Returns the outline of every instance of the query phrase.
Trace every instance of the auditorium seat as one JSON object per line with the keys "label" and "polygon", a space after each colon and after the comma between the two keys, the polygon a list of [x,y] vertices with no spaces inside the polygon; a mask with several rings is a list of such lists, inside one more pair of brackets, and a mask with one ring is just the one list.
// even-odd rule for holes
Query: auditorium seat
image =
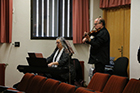
{"label": "auditorium seat", "polygon": [[101,92],[106,93],[122,93],[122,92],[124,88],[127,83],[128,79],[127,77],[119,76],[115,75],[111,75],[111,76],[107,82],[102,92],[96,91],[96,93],[103,93]]}
{"label": "auditorium seat", "polygon": [[89,83],[87,87],[89,89],[98,91],[102,91],[105,85],[108,80],[109,76],[109,74],[102,73],[96,72],[93,76]]}
{"label": "auditorium seat", "polygon": [[74,92],[76,88],[76,86],[62,82],[61,82],[57,88],[56,89],[54,93],[74,93]]}
{"label": "auditorium seat", "polygon": [[54,93],[55,89],[57,88],[60,83],[60,81],[52,79],[50,79],[48,78],[44,83],[42,87],[41,88],[39,93]]}
{"label": "auditorium seat", "polygon": [[140,93],[140,80],[134,79],[130,79],[127,84],[122,93]]}
{"label": "auditorium seat", "polygon": [[39,91],[46,80],[46,77],[41,76],[39,75],[35,75],[29,84],[27,89],[24,91],[27,93],[39,93]]}
{"label": "auditorium seat", "polygon": [[29,83],[33,78],[35,75],[30,73],[26,73],[21,80],[17,87],[17,90],[24,91],[27,89]]}
{"label": "auditorium seat", "polygon": [[28,86],[29,82],[33,79],[34,75],[34,74],[29,73],[25,73],[23,77],[19,83],[16,89],[11,87],[1,86],[0,87],[0,92],[1,92],[7,89],[10,91],[11,90],[16,90],[14,91],[18,90],[21,91],[25,91]]}
{"label": "auditorium seat", "polygon": [[5,71],[7,64],[4,63],[0,63],[0,85],[4,86],[5,84]]}
{"label": "auditorium seat", "polygon": [[96,93],[93,91],[87,90],[80,87],[76,89],[74,93]]}

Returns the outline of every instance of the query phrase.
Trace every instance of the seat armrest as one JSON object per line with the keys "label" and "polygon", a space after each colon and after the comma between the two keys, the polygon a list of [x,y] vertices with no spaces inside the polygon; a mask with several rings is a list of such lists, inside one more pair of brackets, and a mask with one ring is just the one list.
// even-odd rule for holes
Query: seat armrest
{"label": "seat armrest", "polygon": [[10,87],[5,86],[1,86],[0,84],[0,92],[1,92],[9,88]]}
{"label": "seat armrest", "polygon": [[16,90],[12,90],[8,89],[6,90],[4,90],[3,93],[24,93],[26,92]]}

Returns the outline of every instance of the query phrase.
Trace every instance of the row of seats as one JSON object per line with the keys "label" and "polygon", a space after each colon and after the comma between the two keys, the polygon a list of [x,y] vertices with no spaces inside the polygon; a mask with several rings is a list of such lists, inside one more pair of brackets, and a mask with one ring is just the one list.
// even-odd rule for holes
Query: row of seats
{"label": "row of seats", "polygon": [[60,81],[49,78],[43,77],[45,76],[35,75],[30,73],[26,73],[21,80],[17,87],[18,88],[13,88],[4,86],[0,86],[0,92],[5,93],[63,93],[61,92],[66,93],[81,93],[77,91],[81,91],[81,89],[79,89],[77,90],[78,87],[74,85],[68,84],[64,82],[60,82]]}
{"label": "row of seats", "polygon": [[109,74],[101,73],[95,73],[92,78],[88,86],[87,85],[87,89],[94,90],[94,92],[92,93],[140,93],[140,87],[139,89],[140,85],[140,80],[135,79],[133,78],[129,80],[128,77],[125,77],[116,75],[112,75],[110,76]]}
{"label": "row of seats", "polygon": [[16,89],[3,86],[0,86],[0,92],[7,93],[140,93],[140,81],[136,79],[130,79],[129,81],[127,77],[118,76],[116,75],[112,75],[110,76],[109,74],[101,73],[96,72],[93,76],[90,82],[87,87],[80,87],[73,85],[62,82],[61,82],[57,80],[52,79],[37,75],[32,74],[30,73],[26,73],[21,80]]}

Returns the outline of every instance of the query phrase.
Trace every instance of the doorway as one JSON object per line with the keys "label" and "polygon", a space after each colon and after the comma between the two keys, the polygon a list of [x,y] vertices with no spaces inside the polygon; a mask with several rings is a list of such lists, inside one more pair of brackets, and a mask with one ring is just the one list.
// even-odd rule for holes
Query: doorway
{"label": "doorway", "polygon": [[[130,44],[129,46],[130,42],[130,11],[131,13],[130,8],[130,6],[127,6],[123,7],[114,8],[104,9],[103,12],[103,18],[105,19],[106,23],[106,27],[108,30],[110,34],[110,55],[111,57],[115,57],[115,59],[116,59],[123,56],[128,58],[129,60],[129,50]],[[129,63],[128,65],[128,75],[129,73]]]}

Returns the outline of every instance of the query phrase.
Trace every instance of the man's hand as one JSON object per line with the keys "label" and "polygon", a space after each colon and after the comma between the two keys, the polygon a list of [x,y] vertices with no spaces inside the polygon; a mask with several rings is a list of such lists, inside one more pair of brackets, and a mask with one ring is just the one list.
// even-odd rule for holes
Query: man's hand
{"label": "man's hand", "polygon": [[84,43],[88,40],[86,38],[83,38],[82,42]]}
{"label": "man's hand", "polygon": [[87,40],[88,41],[90,42],[91,40],[87,32],[84,32],[85,37],[84,37],[82,41],[84,44]]}

